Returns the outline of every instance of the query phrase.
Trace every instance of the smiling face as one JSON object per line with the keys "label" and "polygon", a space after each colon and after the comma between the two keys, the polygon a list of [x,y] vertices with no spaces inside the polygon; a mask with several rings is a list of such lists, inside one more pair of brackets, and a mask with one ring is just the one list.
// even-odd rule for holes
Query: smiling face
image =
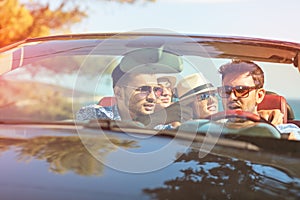
{"label": "smiling face", "polygon": [[[251,112],[257,114],[257,106],[263,99],[265,91],[261,88],[257,89],[255,89],[249,90],[249,94],[244,97],[238,97],[232,92],[226,97],[228,98],[222,98],[222,101],[225,112],[227,110],[239,110]],[[222,82],[223,86],[229,86],[233,87],[240,86],[246,86],[253,87],[255,86],[254,81],[251,75],[247,72],[246,73],[232,72],[223,77],[223,81]]]}
{"label": "smiling face", "polygon": [[207,117],[217,112],[218,112],[218,100],[216,92],[204,92],[206,93],[197,94],[197,96],[193,102],[192,103],[193,108],[194,112],[194,119],[202,119]]}

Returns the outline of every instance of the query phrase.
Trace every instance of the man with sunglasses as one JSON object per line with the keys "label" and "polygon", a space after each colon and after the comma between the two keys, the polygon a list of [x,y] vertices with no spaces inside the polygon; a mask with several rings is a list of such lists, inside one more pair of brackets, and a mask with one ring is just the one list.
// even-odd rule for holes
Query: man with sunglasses
{"label": "man with sunglasses", "polygon": [[119,64],[112,72],[113,88],[116,100],[116,104],[111,106],[104,107],[97,105],[90,105],[82,108],[77,112],[76,116],[77,120],[105,119],[118,120],[131,120],[135,119],[139,116],[152,114],[155,108],[157,100],[161,95],[163,91],[162,87],[157,84],[157,78],[155,74],[135,72],[134,71],[125,73],[121,69]]}
{"label": "man with sunglasses", "polygon": [[[299,133],[299,137],[298,134],[291,136],[300,139],[300,129],[296,125],[292,124],[283,124],[283,114],[278,110],[263,111],[259,112],[258,109],[258,104],[262,102],[264,98],[265,94],[264,85],[264,73],[260,67],[256,63],[249,61],[235,60],[230,63],[223,65],[219,69],[219,71],[222,76],[222,87],[218,87],[218,92],[222,100],[224,110],[240,110],[250,112],[259,115],[274,124],[281,133],[285,132],[288,128],[290,131],[292,126],[294,133]],[[239,119],[231,119],[232,122],[244,122],[243,120]]]}
{"label": "man with sunglasses", "polygon": [[264,74],[260,67],[254,63],[249,61],[234,60],[233,62],[226,64],[221,66],[219,70],[222,76],[222,85],[224,86],[218,88],[218,92],[222,100],[224,110],[240,110],[250,112],[258,115],[257,105],[262,101],[265,95],[265,91],[263,87],[264,81]]}

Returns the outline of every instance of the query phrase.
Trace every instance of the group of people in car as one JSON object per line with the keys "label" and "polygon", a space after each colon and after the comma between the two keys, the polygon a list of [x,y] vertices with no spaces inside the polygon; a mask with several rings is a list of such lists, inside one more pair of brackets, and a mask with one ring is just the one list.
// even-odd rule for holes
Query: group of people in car
{"label": "group of people in car", "polygon": [[[264,72],[257,64],[251,61],[237,60],[233,61],[220,67],[219,71],[222,77],[222,86],[216,88],[200,73],[194,73],[183,78],[176,83],[176,78],[171,76],[161,76],[151,73],[142,73],[138,71],[123,72],[119,65],[112,71],[113,88],[116,104],[109,106],[89,105],[82,108],[76,113],[77,120],[105,119],[118,120],[133,120],[143,123],[146,127],[150,127],[156,129],[175,129],[184,122],[190,120],[207,118],[219,111],[218,104],[218,96],[221,97],[224,111],[239,110],[252,113],[263,118],[277,127],[280,132],[284,132],[288,128],[291,132],[289,139],[293,139],[300,140],[300,128],[293,124],[283,125],[283,115],[278,109],[268,110],[258,110],[258,104],[262,102],[266,92],[264,88]],[[244,124],[253,123],[248,120],[237,118],[228,119],[228,123],[240,123]]]}

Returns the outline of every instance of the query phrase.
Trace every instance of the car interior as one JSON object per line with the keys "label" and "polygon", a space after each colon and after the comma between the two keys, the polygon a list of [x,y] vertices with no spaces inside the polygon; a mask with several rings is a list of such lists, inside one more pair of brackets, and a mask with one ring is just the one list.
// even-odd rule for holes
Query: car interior
{"label": "car interior", "polygon": [[275,109],[279,109],[283,115],[283,123],[287,123],[288,110],[287,107],[287,102],[285,98],[283,96],[268,92],[267,92],[263,100],[259,105],[258,103],[258,110],[266,110]]}

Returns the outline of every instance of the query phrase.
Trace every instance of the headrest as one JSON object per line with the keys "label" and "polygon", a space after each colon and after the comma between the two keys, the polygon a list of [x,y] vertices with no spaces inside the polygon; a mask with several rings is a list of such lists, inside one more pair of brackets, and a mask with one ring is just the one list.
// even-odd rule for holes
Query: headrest
{"label": "headrest", "polygon": [[98,103],[98,105],[105,107],[112,106],[116,104],[116,98],[114,97],[103,97]]}
{"label": "headrest", "polygon": [[264,110],[279,109],[284,116],[283,121],[283,123],[287,123],[287,104],[286,99],[282,96],[275,94],[269,94],[267,93],[264,98],[262,102],[259,104],[258,105],[258,110]]}

